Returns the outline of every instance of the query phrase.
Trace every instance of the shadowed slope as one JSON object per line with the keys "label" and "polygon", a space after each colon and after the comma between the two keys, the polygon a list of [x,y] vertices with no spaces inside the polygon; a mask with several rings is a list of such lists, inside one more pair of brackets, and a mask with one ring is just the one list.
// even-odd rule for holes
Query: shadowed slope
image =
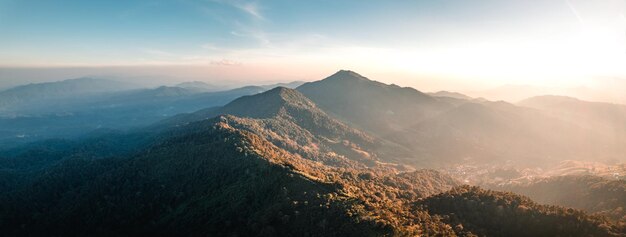
{"label": "shadowed slope", "polygon": [[374,165],[378,159],[372,149],[380,145],[378,141],[361,131],[351,128],[337,120],[332,118],[322,111],[312,102],[296,90],[281,87],[277,87],[269,91],[254,95],[241,97],[222,107],[204,110],[189,114],[180,115],[167,122],[171,125],[182,125],[187,123],[217,116],[223,114],[234,115],[239,122],[239,128],[251,131],[263,136],[277,145],[284,147],[290,151],[302,154],[307,158],[336,164],[341,163],[342,157],[358,160],[369,166]]}

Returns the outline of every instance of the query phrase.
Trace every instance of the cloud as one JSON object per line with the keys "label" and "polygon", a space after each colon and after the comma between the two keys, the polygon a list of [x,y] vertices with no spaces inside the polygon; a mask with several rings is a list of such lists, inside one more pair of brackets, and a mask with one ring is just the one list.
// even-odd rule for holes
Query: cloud
{"label": "cloud", "polygon": [[577,10],[572,4],[569,0],[565,0],[565,2],[568,6],[579,22],[580,24],[584,24],[584,20],[583,19]]}
{"label": "cloud", "polygon": [[265,20],[264,16],[261,12],[262,7],[255,1],[251,1],[229,0],[210,0],[213,2],[230,6],[235,8],[251,16],[255,19],[261,20]]}
{"label": "cloud", "polygon": [[241,10],[258,19],[265,20],[264,16],[260,13],[260,10],[259,5],[255,2],[249,2],[245,3],[241,3],[232,5]]}

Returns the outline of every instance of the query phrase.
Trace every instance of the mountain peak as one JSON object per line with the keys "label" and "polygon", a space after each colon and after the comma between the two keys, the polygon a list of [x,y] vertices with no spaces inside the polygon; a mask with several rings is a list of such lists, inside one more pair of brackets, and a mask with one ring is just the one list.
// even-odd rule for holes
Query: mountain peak
{"label": "mountain peak", "polygon": [[293,89],[280,86],[271,89],[265,92],[255,95],[250,96],[253,97],[259,97],[254,99],[258,99],[261,97],[266,98],[271,98],[290,103],[305,100],[309,100],[305,97],[299,92]]}
{"label": "mountain peak", "polygon": [[223,112],[235,115],[257,118],[272,117],[279,113],[280,110],[286,106],[304,108],[310,109],[315,107],[315,104],[299,92],[293,89],[279,86],[265,92],[254,95],[240,97],[223,107]]}
{"label": "mountain peak", "polygon": [[278,86],[260,94],[280,94],[291,93],[290,90],[293,91],[295,90],[281,86]]}
{"label": "mountain peak", "polygon": [[337,72],[323,80],[341,80],[343,81],[348,80],[364,80],[369,81],[369,79],[353,71],[349,70],[341,70]]}

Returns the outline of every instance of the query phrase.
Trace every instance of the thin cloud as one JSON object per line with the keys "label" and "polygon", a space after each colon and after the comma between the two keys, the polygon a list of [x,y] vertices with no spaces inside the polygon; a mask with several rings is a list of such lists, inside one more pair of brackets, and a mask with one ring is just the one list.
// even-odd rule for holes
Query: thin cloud
{"label": "thin cloud", "polygon": [[258,4],[255,2],[247,2],[249,3],[238,4],[232,5],[239,9],[258,19],[265,20],[264,16],[260,13],[260,9]]}
{"label": "thin cloud", "polygon": [[261,20],[265,20],[264,16],[261,12],[262,7],[258,4],[258,2],[247,1],[227,0],[211,0],[211,1],[216,3],[228,5],[237,9],[251,16],[256,19]]}
{"label": "thin cloud", "polygon": [[583,19],[577,10],[572,4],[569,0],[565,0],[566,3],[572,12],[576,17],[579,22],[579,23],[584,24],[584,20]]}

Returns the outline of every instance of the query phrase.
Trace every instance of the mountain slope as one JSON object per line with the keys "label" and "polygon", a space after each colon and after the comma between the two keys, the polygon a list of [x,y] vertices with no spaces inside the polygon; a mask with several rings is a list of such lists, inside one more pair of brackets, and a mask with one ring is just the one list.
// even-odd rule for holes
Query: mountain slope
{"label": "mountain slope", "polygon": [[[150,151],[129,160],[118,161],[120,165],[105,170],[104,175],[97,175],[77,188],[65,189],[79,193],[58,200],[52,207],[46,199],[35,199],[41,196],[27,198],[32,205],[26,209],[8,210],[12,218],[3,222],[3,229],[10,229],[13,223],[30,227],[26,229],[14,229],[16,234],[29,233],[42,233],[68,235],[116,234],[191,235],[222,235],[227,234],[250,235],[265,235],[305,233],[316,233],[320,235],[335,233],[349,233],[338,229],[351,218],[345,217],[336,221],[333,214],[336,204],[324,199],[331,187],[305,178],[294,169],[283,165],[286,161],[295,158],[250,134],[234,130],[224,123],[193,124],[193,132],[182,132],[154,147]],[[376,227],[367,228],[356,224],[348,230],[363,234],[376,231]],[[47,209],[44,216],[36,219],[18,213],[31,213],[39,208]],[[325,226],[326,232],[315,226],[305,225],[302,221],[314,221]],[[63,199],[73,199],[73,207],[65,206]],[[65,164],[59,174],[73,173],[66,170],[69,166]],[[54,184],[54,179],[48,179],[44,185]],[[81,221],[84,215],[90,216],[90,220]],[[310,203],[306,205],[297,203],[305,200]],[[40,224],[39,218],[47,221]],[[74,227],[73,223],[83,223]],[[119,213],[114,216],[107,213]]]}
{"label": "mountain slope", "polygon": [[[1,231],[10,235],[38,234],[57,235],[95,235],[146,234],[161,236],[176,235],[246,235],[377,236],[425,233],[453,233],[442,223],[430,218],[426,212],[405,213],[402,200],[414,200],[428,194],[419,192],[425,188],[384,170],[336,168],[306,159],[282,149],[249,131],[238,129],[238,118],[230,116],[221,117],[189,124],[161,135],[164,139],[132,157],[90,161],[82,159],[71,159],[53,167],[24,188],[0,195]],[[432,176],[430,183],[450,185],[447,181]],[[406,185],[397,187],[387,186],[383,182]],[[415,173],[412,177],[426,175]]]}
{"label": "mountain slope", "polygon": [[624,226],[613,226],[602,218],[587,215],[582,211],[554,206],[539,205],[528,198],[510,193],[484,190],[477,187],[461,186],[444,193],[432,196],[417,202],[418,207],[427,209],[430,213],[442,216],[444,221],[451,224],[457,232],[468,232],[482,236],[626,236],[626,230]]}
{"label": "mountain slope", "polygon": [[626,105],[597,102],[592,102],[580,100],[574,98],[562,96],[537,96],[519,102],[517,105],[538,109],[550,115],[586,128],[593,129],[604,133],[613,138],[613,141],[620,141],[626,139]]}
{"label": "mountain slope", "polygon": [[332,118],[322,111],[312,102],[296,90],[281,87],[277,87],[266,92],[254,95],[241,97],[220,108],[214,108],[200,111],[190,114],[176,116],[166,123],[170,125],[180,125],[224,114],[238,116],[240,128],[252,131],[264,137],[275,144],[280,145],[291,151],[305,154],[308,159],[321,160],[327,162],[340,162],[339,156],[345,156],[357,159],[369,165],[374,165],[378,157],[372,150],[379,145],[376,140],[363,132],[352,128]]}
{"label": "mountain slope", "polygon": [[392,131],[397,131],[428,117],[451,107],[448,103],[411,88],[385,84],[370,80],[354,72],[342,70],[320,81],[306,83],[296,89],[309,98],[323,109],[344,120],[354,124],[360,128],[380,134],[386,134]]}
{"label": "mountain slope", "polygon": [[545,178],[526,183],[521,183],[495,186],[494,189],[509,191],[525,195],[540,203],[569,207],[584,210],[588,212],[606,216],[616,221],[626,222],[626,212],[623,210],[626,205],[626,181],[622,180],[610,180],[600,177],[587,175],[583,176],[577,176],[570,175],[566,176],[561,176]]}
{"label": "mountain slope", "polygon": [[488,161],[502,161],[511,160],[526,165],[540,161],[544,164],[569,159],[589,160],[594,159],[600,160],[619,159],[619,147],[607,147],[609,138],[597,131],[581,127],[576,124],[567,122],[544,114],[540,111],[519,107],[503,102],[487,102],[479,103],[469,102],[421,122],[417,125],[398,134],[404,138],[415,142],[415,146],[426,150],[432,158],[448,159],[455,161],[466,159],[483,162]]}

